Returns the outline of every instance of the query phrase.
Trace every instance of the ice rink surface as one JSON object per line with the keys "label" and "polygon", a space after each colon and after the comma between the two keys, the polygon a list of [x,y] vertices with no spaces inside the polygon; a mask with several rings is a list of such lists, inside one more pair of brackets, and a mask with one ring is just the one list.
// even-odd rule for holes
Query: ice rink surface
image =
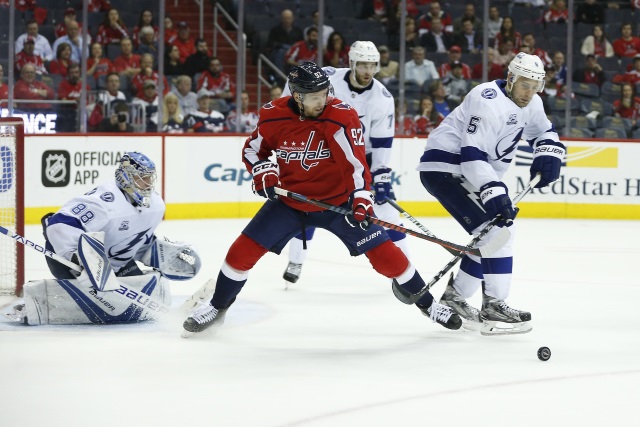
{"label": "ice rink surface", "polygon": [[[607,221],[519,219],[513,287],[508,301],[512,307],[532,311],[534,331],[520,336],[483,337],[476,333],[447,330],[431,322],[415,308],[396,301],[386,279],[375,274],[365,257],[351,258],[336,237],[319,230],[299,282],[285,292],[282,274],[287,262],[286,256],[266,255],[256,267],[218,334],[180,338],[183,316],[171,315],[155,323],[112,326],[20,326],[0,319],[0,426],[40,427],[113,426],[193,427],[370,426],[588,426],[639,425],[640,381],[640,245],[640,221]],[[175,306],[217,273],[226,251],[248,220],[164,221],[157,233],[174,239],[194,242],[202,255],[205,266],[195,280],[171,285]],[[410,237],[413,261],[427,282],[452,256],[432,243]],[[464,244],[470,239],[450,218],[422,218],[423,223],[441,238]],[[25,248],[28,280],[51,277],[41,255]],[[548,362],[538,361],[536,353],[539,346],[549,346],[553,354]],[[34,241],[42,241],[40,227],[29,226],[25,234]],[[445,278],[432,289],[435,296],[442,295]],[[469,301],[480,306],[479,293]]]}

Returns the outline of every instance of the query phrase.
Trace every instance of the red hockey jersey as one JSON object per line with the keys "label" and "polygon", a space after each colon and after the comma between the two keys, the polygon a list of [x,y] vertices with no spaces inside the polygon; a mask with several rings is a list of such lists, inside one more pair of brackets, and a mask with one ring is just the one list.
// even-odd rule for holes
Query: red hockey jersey
{"label": "red hockey jersey", "polygon": [[[371,179],[365,156],[365,144],[359,119],[355,109],[335,98],[317,119],[300,119],[296,105],[288,95],[273,101],[265,105],[260,109],[258,125],[243,146],[243,161],[250,173],[254,163],[266,159],[274,154],[280,169],[281,188],[335,205],[340,205],[347,201],[352,191],[363,188],[369,190]],[[292,208],[308,212],[324,210],[312,205],[284,197],[282,201]]]}

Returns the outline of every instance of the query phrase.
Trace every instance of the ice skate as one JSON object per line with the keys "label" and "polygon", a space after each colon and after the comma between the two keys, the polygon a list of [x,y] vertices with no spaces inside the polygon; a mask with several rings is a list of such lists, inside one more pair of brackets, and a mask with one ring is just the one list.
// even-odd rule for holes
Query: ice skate
{"label": "ice skate", "polygon": [[528,312],[517,310],[510,307],[502,300],[486,295],[483,288],[483,301],[480,316],[483,322],[481,330],[481,335],[498,335],[521,334],[527,333],[532,330],[532,326],[528,323],[531,319],[531,314]]}
{"label": "ice skate", "polygon": [[456,290],[453,285],[454,278],[452,274],[445,290],[440,300],[440,304],[444,305],[450,308],[462,318],[462,327],[468,330],[479,331],[481,328],[483,323],[480,317],[480,311],[469,304],[467,302]]}
{"label": "ice skate", "polygon": [[429,307],[424,307],[417,304],[416,305],[425,316],[429,317],[432,321],[441,325],[449,329],[456,330],[460,328],[462,324],[461,318],[450,308],[439,303],[434,300]]}
{"label": "ice skate", "polygon": [[295,263],[289,262],[287,267],[283,275],[283,277],[287,283],[285,283],[287,288],[289,283],[296,283],[300,276],[301,272],[302,264]]}
{"label": "ice skate", "polygon": [[183,328],[182,337],[187,338],[193,335],[193,334],[201,332],[211,327],[219,327],[223,325],[227,309],[221,309],[219,310],[207,303],[203,303],[196,306],[191,312],[189,316],[183,324]]}

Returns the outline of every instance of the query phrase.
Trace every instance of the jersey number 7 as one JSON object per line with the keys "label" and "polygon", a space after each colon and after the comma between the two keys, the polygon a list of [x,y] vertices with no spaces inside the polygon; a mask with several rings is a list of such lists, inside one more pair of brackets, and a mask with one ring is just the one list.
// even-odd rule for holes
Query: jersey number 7
{"label": "jersey number 7", "polygon": [[363,146],[365,145],[363,135],[362,129],[360,128],[352,128],[351,130],[351,134],[353,139],[354,145],[359,146]]}

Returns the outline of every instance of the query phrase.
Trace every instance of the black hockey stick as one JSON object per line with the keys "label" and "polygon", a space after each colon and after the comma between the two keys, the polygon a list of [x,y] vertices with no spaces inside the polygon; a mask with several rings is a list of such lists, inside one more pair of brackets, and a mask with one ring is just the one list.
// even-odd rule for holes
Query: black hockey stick
{"label": "black hockey stick", "polygon": [[[465,254],[461,251],[443,267],[420,291],[415,294],[409,293],[393,281],[392,286],[393,292],[397,299],[406,304],[415,304],[422,296],[428,292],[430,288],[442,278]],[[487,224],[469,244],[470,247],[476,244],[498,223],[503,220],[499,214]],[[540,175],[536,175],[520,193],[514,197],[512,203],[515,205],[527,194],[533,189],[540,179]],[[507,227],[502,228],[507,229]]]}
{"label": "black hockey stick", "polygon": [[[480,256],[486,252],[480,248],[476,248],[467,246],[463,246],[440,239],[434,236],[421,233],[406,228],[377,218],[368,216],[367,220],[375,224],[423,239],[437,244],[441,246],[455,250],[456,253],[469,254]],[[310,199],[303,195],[276,187],[275,190],[276,194],[294,199],[298,201],[311,204],[346,216],[352,212],[344,208],[326,203],[316,199]]]}
{"label": "black hockey stick", "polygon": [[[130,288],[119,282],[120,288],[111,292],[118,294],[127,299],[132,304],[142,309],[148,309],[160,313],[165,313],[169,311],[169,307],[149,295],[143,293]],[[0,232],[16,241],[18,243],[31,248],[79,273],[82,272],[82,268],[78,265],[34,242],[18,234],[14,233],[0,225]],[[147,301],[138,301],[144,296]]]}

